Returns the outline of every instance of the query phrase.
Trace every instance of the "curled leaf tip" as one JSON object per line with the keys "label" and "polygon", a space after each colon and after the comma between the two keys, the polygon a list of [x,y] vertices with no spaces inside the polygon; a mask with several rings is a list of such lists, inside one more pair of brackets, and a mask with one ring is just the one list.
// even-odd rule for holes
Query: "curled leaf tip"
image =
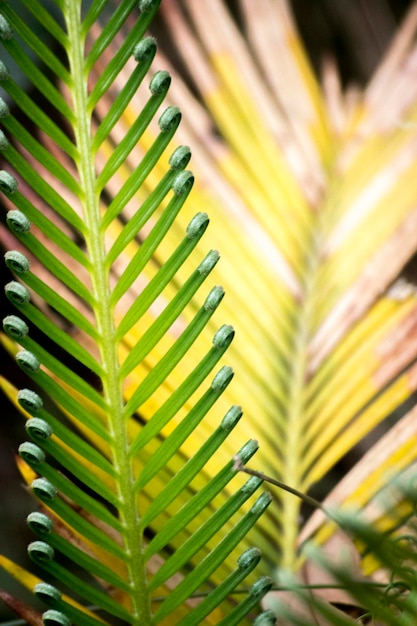
{"label": "curled leaf tip", "polygon": [[162,132],[167,132],[176,129],[180,122],[181,118],[181,113],[178,107],[172,105],[167,108],[162,114],[159,119],[158,122],[159,127]]}
{"label": "curled leaf tip", "polygon": [[57,493],[56,487],[45,478],[37,478],[32,482],[31,487],[36,496],[38,496],[42,500],[46,501],[50,501],[54,499]]}
{"label": "curled leaf tip", "polygon": [[35,585],[33,590],[36,596],[41,599],[46,603],[50,605],[51,603],[60,601],[62,596],[61,592],[55,587],[48,583],[42,582]]}
{"label": "curled leaf tip", "polygon": [[27,523],[30,529],[34,532],[39,535],[47,535],[51,533],[53,529],[53,523],[51,519],[46,515],[40,512],[36,511],[29,514],[27,518]]}
{"label": "curled leaf tip", "polygon": [[216,286],[212,288],[212,289],[206,299],[203,306],[206,311],[215,310],[218,306],[223,298],[225,293],[223,288],[220,286]]}
{"label": "curled leaf tip", "polygon": [[254,620],[253,625],[254,626],[274,626],[277,622],[275,613],[272,611],[268,610],[268,611],[263,612]]}
{"label": "curled leaf tip", "polygon": [[186,231],[187,237],[190,239],[201,236],[207,227],[208,223],[209,223],[209,219],[206,213],[197,213],[188,225]]}
{"label": "curled leaf tip", "polygon": [[44,420],[40,418],[33,417],[33,418],[27,421],[25,426],[27,431],[29,435],[35,439],[45,440],[52,436],[53,430],[49,423]]}
{"label": "curled leaf tip", "polygon": [[172,154],[169,160],[169,164],[172,170],[179,171],[183,170],[188,164],[191,158],[191,149],[187,146],[179,146]]}
{"label": "curled leaf tip", "polygon": [[159,5],[160,0],[139,0],[138,4],[139,8],[142,13],[149,13]]}
{"label": "curled leaf tip", "polygon": [[220,257],[218,251],[212,249],[208,254],[198,268],[199,273],[204,276],[208,275],[217,263]]}
{"label": "curled leaf tip", "polygon": [[5,255],[5,261],[7,266],[13,271],[20,274],[29,271],[30,267],[29,260],[21,252],[17,251],[8,251]]}
{"label": "curled leaf tip", "polygon": [[251,588],[249,592],[251,596],[261,599],[273,586],[273,582],[271,578],[267,576],[263,576],[254,583]]}
{"label": "curled leaf tip", "polygon": [[10,73],[6,65],[0,59],[0,81],[4,81],[9,79],[10,77]]}
{"label": "curled leaf tip", "polygon": [[13,339],[18,340],[23,338],[27,336],[29,331],[28,325],[22,319],[15,315],[9,315],[3,319],[3,328],[7,335]]}
{"label": "curled leaf tip", "polygon": [[36,373],[40,368],[40,362],[36,356],[32,352],[25,350],[21,350],[23,351],[18,352],[16,356],[16,360],[21,369],[27,373]]}
{"label": "curled leaf tip", "polygon": [[231,342],[234,336],[234,328],[230,325],[222,325],[216,333],[213,339],[213,345],[215,348],[222,349],[228,346]]}
{"label": "curled leaf tip", "polygon": [[0,190],[7,194],[12,194],[16,191],[18,187],[18,183],[16,179],[8,172],[4,170],[0,170]]}
{"label": "curled leaf tip", "polygon": [[31,465],[39,465],[45,461],[45,455],[42,449],[34,443],[30,442],[24,442],[19,446],[18,450],[19,454],[25,461]]}
{"label": "curled leaf tip", "polygon": [[10,144],[6,136],[3,131],[0,130],[0,151],[2,151],[6,149]]}
{"label": "curled leaf tip", "polygon": [[14,232],[23,233],[29,231],[31,226],[31,223],[24,213],[19,210],[10,210],[6,216],[6,220],[10,229]]}
{"label": "curled leaf tip", "polygon": [[223,419],[221,423],[221,428],[227,431],[230,431],[236,426],[243,414],[243,411],[241,407],[237,405],[234,405],[228,410]]}
{"label": "curled leaf tip", "polygon": [[[27,389],[18,390],[17,399],[22,408],[31,414],[35,414],[40,411],[43,407],[43,402],[40,396],[35,392],[31,390]],[[28,427],[29,421],[27,424],[27,429]]]}
{"label": "curled leaf tip", "polygon": [[172,189],[175,195],[180,196],[190,192],[194,182],[194,176],[191,171],[185,170],[180,172],[176,177],[172,185]]}
{"label": "curled leaf tip", "polygon": [[7,117],[10,113],[9,107],[8,106],[6,102],[1,98],[0,99],[0,119],[3,118]]}
{"label": "curled leaf tip", "polygon": [[52,609],[50,609],[44,613],[42,617],[45,626],[71,626],[71,621],[66,615],[59,611]]}
{"label": "curled leaf tip", "polygon": [[153,96],[154,95],[162,94],[167,92],[171,83],[171,77],[169,73],[164,70],[160,70],[152,77],[149,88]]}
{"label": "curled leaf tip", "polygon": [[235,456],[233,460],[234,462],[233,470],[237,471],[241,470],[244,465],[248,462],[258,449],[259,445],[256,440],[249,440],[240,450]]}
{"label": "curled leaf tip", "polygon": [[5,293],[7,297],[13,304],[18,305],[22,305],[30,301],[30,294],[28,290],[25,286],[20,283],[16,281],[11,281],[5,285]]}
{"label": "curled leaf tip", "polygon": [[211,387],[214,391],[221,392],[225,389],[232,379],[234,374],[233,369],[229,366],[223,366],[214,378],[212,382]]}
{"label": "curled leaf tip", "polygon": [[4,15],[0,14],[0,38],[4,40],[9,40],[13,38],[14,34],[14,32],[9,22],[5,17]]}
{"label": "curled leaf tip", "polygon": [[155,55],[157,46],[154,37],[147,37],[142,40],[134,47],[132,55],[136,62],[140,63],[152,60]]}
{"label": "curled leaf tip", "polygon": [[244,552],[238,559],[237,562],[239,568],[244,570],[248,569],[252,569],[260,560],[261,556],[261,551],[255,547],[251,547]]}
{"label": "curled leaf tip", "polygon": [[261,495],[254,504],[250,510],[251,512],[252,513],[256,515],[260,514],[268,507],[272,500],[272,496],[269,492],[265,492],[261,494]]}
{"label": "curled leaf tip", "polygon": [[50,545],[43,541],[34,541],[29,544],[28,549],[28,553],[32,560],[38,563],[43,563],[48,562],[53,560],[55,555],[54,550]]}

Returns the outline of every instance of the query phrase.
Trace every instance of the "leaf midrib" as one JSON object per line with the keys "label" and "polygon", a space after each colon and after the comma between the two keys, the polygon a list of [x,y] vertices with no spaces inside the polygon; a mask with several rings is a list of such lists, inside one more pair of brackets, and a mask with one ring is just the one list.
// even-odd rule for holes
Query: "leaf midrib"
{"label": "leaf midrib", "polygon": [[83,32],[81,17],[81,0],[70,0],[66,5],[64,12],[68,31],[68,58],[73,79],[72,90],[75,119],[74,130],[78,154],[77,164],[83,196],[83,209],[86,228],[85,235],[86,244],[91,266],[91,276],[95,315],[98,333],[98,342],[104,374],[102,378],[103,394],[107,407],[108,427],[111,437],[111,446],[118,493],[120,520],[122,524],[126,558],[130,579],[132,607],[132,624],[140,624],[145,626],[151,622],[149,597],[147,590],[146,571],[142,543],[132,469],[128,453],[129,443],[123,408],[124,402],[119,370],[119,365],[114,314],[110,299],[109,275],[106,269],[104,237],[100,227],[101,221],[99,199],[97,192],[94,154],[91,132],[91,116],[88,105],[87,73],[84,69],[88,64],[84,56],[84,38],[79,34]]}
{"label": "leaf midrib", "polygon": [[[312,323],[314,295],[317,289],[316,285],[317,273],[320,262],[320,252],[317,242],[317,225],[311,234],[304,263],[303,290],[303,297],[297,305],[297,314],[294,324],[293,346],[291,356],[291,367],[287,392],[286,429],[286,437],[283,445],[282,482],[303,493],[306,489],[304,456],[305,446],[305,432],[306,426],[305,419],[306,385],[308,365],[308,348]],[[282,534],[281,538],[282,558],[282,568],[291,570],[295,568],[299,528],[299,520],[301,501],[290,493],[284,491],[281,495],[282,507]]]}

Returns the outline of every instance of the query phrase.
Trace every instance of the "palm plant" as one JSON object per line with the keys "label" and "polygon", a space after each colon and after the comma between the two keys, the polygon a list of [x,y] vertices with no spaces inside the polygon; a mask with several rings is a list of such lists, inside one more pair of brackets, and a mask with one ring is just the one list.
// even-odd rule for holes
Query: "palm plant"
{"label": "palm plant", "polygon": [[[2,65],[2,85],[16,106],[12,115],[3,101],[1,146],[6,165],[0,179],[10,230],[6,262],[15,275],[5,291],[16,309],[5,318],[3,344],[31,380],[19,392],[4,379],[1,387],[24,415],[31,440],[20,447],[19,470],[42,505],[27,521],[39,538],[28,547],[31,558],[46,571],[47,583],[2,556],[1,565],[52,607],[43,614],[45,624],[93,624],[123,622],[133,624],[244,624],[255,616],[251,613],[273,585],[294,588],[293,572],[312,585],[319,583],[317,560],[368,614],[387,623],[414,623],[416,580],[402,561],[415,559],[389,540],[413,514],[413,489],[396,477],[411,474],[416,457],[414,408],[408,406],[416,386],[414,329],[417,311],[413,288],[397,277],[417,251],[414,166],[417,102],[412,60],[417,11],[412,10],[380,69],[364,92],[342,92],[333,63],[325,64],[322,90],[309,67],[285,0],[239,0],[239,13],[245,38],[222,0],[163,0],[160,12],[166,35],[175,43],[187,82],[145,33],[157,13],[159,1],[141,0],[139,18],[132,0],[123,0],[112,9],[105,0],[56,2],[62,22],[46,10],[42,0],[1,3],[0,27],[4,46],[34,85],[34,93],[22,90]],[[301,504],[311,490],[350,449],[393,414],[402,416],[343,480],[301,529]],[[290,623],[352,623],[351,618],[331,608],[328,588],[323,600],[302,591],[284,605],[281,591],[270,592],[255,623],[272,624],[277,611]],[[323,565],[331,537],[340,537],[357,564],[349,577],[340,563]],[[39,611],[3,593],[3,597],[29,624],[41,624]],[[37,35],[19,14],[22,6],[31,12],[42,31]],[[273,490],[255,495],[266,476],[282,488]],[[191,145],[196,182],[187,168]],[[402,590],[386,602],[388,587]],[[363,511],[363,524],[349,512]],[[61,579],[63,593],[50,583]],[[311,541],[322,549],[313,554]]]}

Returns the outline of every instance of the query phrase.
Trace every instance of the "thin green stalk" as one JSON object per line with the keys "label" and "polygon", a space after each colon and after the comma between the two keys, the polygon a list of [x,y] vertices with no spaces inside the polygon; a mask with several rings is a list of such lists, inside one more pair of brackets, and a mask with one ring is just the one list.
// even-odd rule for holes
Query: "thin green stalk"
{"label": "thin green stalk", "polygon": [[264,473],[245,466],[237,454],[234,458],[234,469],[240,471],[249,475],[257,477],[277,487],[286,492],[295,496],[310,506],[322,510],[329,518],[333,519],[332,515],[323,507],[321,503],[314,498],[290,486],[283,482],[268,476]]}
{"label": "thin green stalk", "polygon": [[74,77],[73,92],[73,103],[76,120],[75,135],[79,155],[77,164],[81,183],[84,193],[84,216],[87,228],[86,242],[92,267],[92,286],[94,301],[94,309],[99,337],[99,346],[104,374],[102,380],[104,397],[108,408],[109,428],[112,440],[113,463],[118,477],[118,498],[120,502],[120,516],[130,580],[132,607],[132,624],[144,626],[150,623],[151,617],[141,534],[139,529],[137,503],[133,487],[134,481],[130,459],[128,454],[129,444],[124,413],[124,404],[121,381],[113,310],[110,301],[111,292],[108,272],[106,268],[104,238],[100,226],[100,211],[96,183],[95,165],[92,158],[91,116],[88,105],[87,75],[85,71],[84,40],[79,34],[83,32],[81,18],[81,0],[70,0],[66,5],[66,15],[69,45],[68,54],[71,71]]}

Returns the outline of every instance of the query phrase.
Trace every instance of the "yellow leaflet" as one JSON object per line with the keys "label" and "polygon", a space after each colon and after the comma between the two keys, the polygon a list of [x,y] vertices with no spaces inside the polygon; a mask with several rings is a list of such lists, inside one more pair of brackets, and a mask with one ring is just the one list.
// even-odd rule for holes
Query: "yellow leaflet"
{"label": "yellow leaflet", "polygon": [[280,197],[280,193],[274,188],[274,184],[265,177],[265,181],[254,181],[248,174],[246,167],[237,161],[235,155],[228,154],[218,160],[218,166],[226,177],[241,194],[244,190],[245,204],[263,227],[266,233],[297,274],[301,271],[302,264],[301,252],[305,253],[304,249],[308,238],[308,230],[304,225],[299,223],[297,205],[289,202],[287,199]]}
{"label": "yellow leaflet", "polygon": [[[227,129],[228,139],[232,144],[237,141],[237,145],[245,145],[245,155],[229,154],[218,160],[218,165],[224,173],[226,178],[232,182],[236,189],[245,189],[245,202],[256,209],[256,204],[263,195],[267,212],[263,215],[259,210],[257,214],[260,221],[269,224],[271,220],[276,220],[278,215],[284,211],[289,211],[293,221],[292,226],[294,231],[305,230],[304,219],[297,216],[300,208],[305,207],[305,201],[298,191],[289,193],[285,188],[289,186],[284,182],[286,177],[291,178],[292,174],[287,171],[286,165],[277,163],[274,172],[268,173],[262,154],[257,154],[257,144],[251,146],[251,137],[246,137],[247,143],[242,142],[241,133],[246,134],[244,123],[238,124],[234,116],[229,120],[225,120],[224,124]],[[229,115],[230,110],[227,100],[226,94],[218,93],[208,95],[209,106],[213,108],[216,116]],[[282,186],[278,186],[277,177],[282,179]],[[270,211],[274,206],[274,213]]]}
{"label": "yellow leaflet", "polygon": [[[32,591],[35,586],[43,581],[15,563],[3,555],[0,555],[0,566],[6,571],[15,579],[29,590]],[[104,624],[108,624],[99,615],[90,611],[67,595],[63,594],[62,596],[62,600],[88,615],[100,621]]]}
{"label": "yellow leaflet", "polygon": [[6,557],[0,554],[0,566],[6,571],[15,579],[24,586],[31,591],[32,591],[35,585],[43,581],[15,563]]}
{"label": "yellow leaflet", "polygon": [[368,311],[366,316],[360,319],[349,331],[343,339],[329,355],[320,367],[309,384],[309,407],[312,412],[328,402],[328,385],[343,384],[347,378],[346,374],[357,360],[366,361],[365,355],[375,350],[380,342],[403,323],[404,318],[412,311],[415,306],[414,297],[403,301],[395,301],[387,297],[383,297]]}
{"label": "yellow leaflet", "polygon": [[357,197],[376,179],[386,170],[393,183],[397,180],[396,176],[389,175],[389,169],[401,156],[404,161],[403,152],[407,153],[411,148],[408,144],[412,138],[412,133],[396,128],[385,133],[374,133],[364,137],[358,145],[358,151],[350,162],[346,165],[336,183],[336,188],[342,191],[340,195],[341,203],[334,205],[333,220],[342,217],[346,210],[347,202],[351,199]]}
{"label": "yellow leaflet", "polygon": [[344,436],[343,431],[356,412],[375,394],[375,387],[365,380],[357,390],[356,388],[355,395],[348,396],[342,406],[336,411],[332,413],[332,419],[326,418],[316,418],[308,434],[310,439],[304,441],[305,449],[305,456],[303,456],[303,464],[306,470],[313,465],[315,466],[308,473],[308,483],[310,484],[321,478],[323,470],[319,470],[320,465],[322,465],[322,454],[328,454],[329,449],[334,450],[333,455],[333,460],[338,460],[342,455],[337,452],[340,443]]}
{"label": "yellow leaflet", "polygon": [[310,126],[311,134],[319,150],[324,163],[328,163],[333,156],[333,143],[329,131],[327,113],[324,105],[323,98],[316,79],[302,45],[298,34],[295,32],[287,35],[287,44],[298,70],[306,92],[308,93],[309,100],[314,109],[315,117]]}
{"label": "yellow leaflet", "polygon": [[[366,215],[340,242],[327,261],[320,273],[320,283],[331,291],[332,297],[327,300],[327,310],[331,309],[335,302],[362,271],[366,264],[370,262],[381,247],[394,236],[397,230],[403,222],[412,212],[415,206],[416,195],[413,186],[415,176],[414,163],[404,173],[395,179],[395,184],[388,189],[381,198],[375,198],[375,202],[369,200],[372,208]],[[355,199],[351,199],[349,207],[352,211]],[[391,209],[395,205],[395,212]]]}
{"label": "yellow leaflet", "polygon": [[[274,193],[282,194],[286,205],[291,205],[297,212],[298,219],[308,224],[308,208],[301,190],[279,147],[270,129],[266,125],[260,110],[242,77],[242,73],[234,58],[230,54],[219,53],[210,55],[217,76],[222,80],[222,86],[215,93],[205,94],[206,100],[214,106],[224,100],[227,104],[228,111],[217,109],[220,114],[218,119],[225,122],[220,126],[226,135],[235,125],[240,131],[242,138],[232,142],[236,151],[241,152],[241,158],[249,157],[247,170],[251,170],[256,178],[258,166],[262,163],[261,176],[266,188],[267,195],[272,198],[272,194],[268,193],[268,189],[274,190]],[[277,197],[277,207],[279,211],[279,203]],[[233,117],[228,113],[233,111]]]}
{"label": "yellow leaflet", "polygon": [[407,375],[404,375],[395,382],[389,389],[376,399],[372,403],[365,411],[350,424],[328,449],[324,450],[320,457],[316,459],[313,469],[309,475],[309,479],[313,482],[320,479],[329,469],[366,435],[389,415],[403,402],[409,398],[410,392]]}
{"label": "yellow leaflet", "polygon": [[417,459],[417,439],[415,435],[410,439],[393,451],[389,457],[383,460],[376,469],[365,476],[363,481],[358,487],[352,495],[345,499],[346,506],[353,503],[363,507],[377,491],[385,486],[390,478],[405,468]]}

